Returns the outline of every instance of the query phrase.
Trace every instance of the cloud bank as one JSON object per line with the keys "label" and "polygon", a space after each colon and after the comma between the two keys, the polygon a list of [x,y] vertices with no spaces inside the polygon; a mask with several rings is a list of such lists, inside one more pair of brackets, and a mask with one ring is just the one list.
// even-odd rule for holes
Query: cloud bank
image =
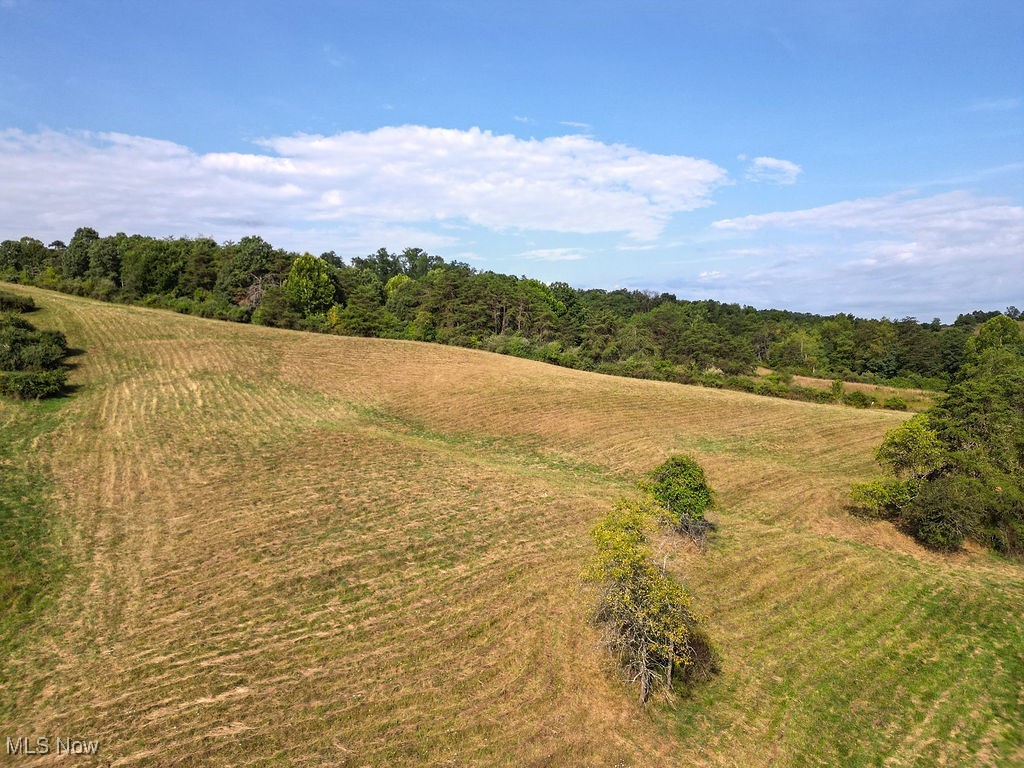
{"label": "cloud bank", "polygon": [[1000,308],[1023,301],[1024,274],[1024,208],[997,197],[980,197],[963,190],[923,197],[908,191],[890,195],[853,200],[797,211],[769,213],[715,221],[712,228],[739,238],[756,234],[758,247],[741,251],[748,268],[734,275],[730,288],[760,302],[825,311],[839,306],[874,314],[938,313],[950,320],[958,312],[976,308]]}
{"label": "cloud bank", "polygon": [[709,205],[711,192],[726,179],[726,171],[709,161],[685,156],[656,154],[579,135],[527,140],[477,129],[454,130],[409,125],[325,136],[303,134],[256,141],[263,153],[200,153],[178,143],[116,133],[0,131],[0,229],[5,237],[28,233],[65,238],[76,226],[91,225],[103,231],[124,230],[237,237],[257,230],[269,234],[307,230],[321,232],[382,231],[393,227],[431,228],[439,224],[474,225],[497,231],[546,231],[580,234],[620,233],[638,241],[656,240],[674,214]]}
{"label": "cloud bank", "polygon": [[913,192],[907,191],[890,195],[842,202],[803,210],[754,215],[716,221],[712,226],[721,230],[750,231],[766,229],[813,230],[834,230],[897,238],[885,241],[885,251],[897,246],[904,251],[933,260],[943,255],[980,257],[1006,255],[1024,245],[1024,208],[998,198],[979,198],[968,192],[956,191],[925,197],[915,197]]}

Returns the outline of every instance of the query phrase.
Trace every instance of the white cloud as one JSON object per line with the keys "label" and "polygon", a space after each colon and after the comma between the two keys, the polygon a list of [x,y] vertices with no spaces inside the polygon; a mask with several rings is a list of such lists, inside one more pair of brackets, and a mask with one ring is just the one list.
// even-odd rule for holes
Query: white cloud
{"label": "white cloud", "polygon": [[715,270],[711,270],[709,271],[702,271],[698,276],[698,281],[705,282],[715,281],[720,279],[725,276],[722,272]]}
{"label": "white cloud", "polygon": [[1002,199],[976,196],[964,190],[924,197],[911,192],[841,202],[811,209],[763,214],[717,221],[712,225],[721,232],[757,236],[756,261],[730,284],[730,289],[762,304],[830,311],[841,309],[874,314],[940,313],[950,320],[959,312],[979,308],[999,308],[1019,301],[1024,280],[1024,208]]}
{"label": "white cloud", "polygon": [[580,130],[584,130],[588,131],[592,130],[592,126],[589,123],[573,121],[560,121],[559,124],[566,127],[574,128]]}
{"label": "white cloud", "polygon": [[979,198],[967,192],[957,191],[926,197],[916,197],[912,190],[885,196],[846,201],[810,209],[754,215],[716,221],[712,225],[719,229],[751,231],[764,228],[861,230],[865,232],[886,232],[927,240],[929,244],[940,248],[967,240],[979,245],[1008,237],[1012,240],[1019,240],[1024,222],[1024,209],[997,198]]}
{"label": "white cloud", "polygon": [[518,255],[521,257],[529,260],[546,261],[573,261],[585,259],[585,256],[581,250],[576,248],[551,248],[547,249],[536,249],[523,252]]}
{"label": "white cloud", "polygon": [[199,153],[174,142],[122,134],[0,131],[0,236],[66,237],[77,226],[90,225],[103,231],[132,230],[155,234],[196,233],[235,238],[254,231],[290,231],[292,243],[308,228],[335,232],[402,227],[422,229],[451,221],[501,231],[551,231],[582,234],[625,233],[639,242],[657,238],[674,214],[709,205],[711,191],[726,180],[726,171],[709,161],[678,155],[660,155],[575,134],[530,141],[483,131],[404,126],[326,136],[304,135],[271,138],[257,142],[267,153]]}
{"label": "white cloud", "polygon": [[[784,185],[794,184],[802,169],[799,165],[787,160],[770,157],[755,157],[750,163],[747,169],[746,178],[751,181],[760,182],[771,182]],[[740,160],[745,159],[744,155],[740,155]]]}

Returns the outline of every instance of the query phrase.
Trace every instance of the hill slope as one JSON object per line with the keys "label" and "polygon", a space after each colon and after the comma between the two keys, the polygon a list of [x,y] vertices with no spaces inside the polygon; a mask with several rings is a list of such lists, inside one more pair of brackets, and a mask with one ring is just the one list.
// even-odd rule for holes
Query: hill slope
{"label": "hill slope", "polygon": [[[1021,710],[1024,646],[1019,625],[1024,586],[1021,570],[979,553],[940,558],[920,549],[888,527],[850,519],[841,509],[849,483],[872,473],[871,449],[902,416],[589,374],[496,355],[416,343],[322,336],[234,325],[19,288],[42,305],[36,324],[62,329],[83,354],[71,380],[81,386],[35,454],[48,460],[69,570],[51,604],[0,669],[0,733],[97,738],[103,761],[118,765],[357,765],[488,764],[531,765],[1010,764],[1024,762]],[[705,610],[725,661],[721,677],[689,699],[640,710],[599,647],[577,576],[589,551],[588,528],[640,474],[678,450],[697,455],[719,492],[721,533],[703,558],[676,547],[671,554]]]}

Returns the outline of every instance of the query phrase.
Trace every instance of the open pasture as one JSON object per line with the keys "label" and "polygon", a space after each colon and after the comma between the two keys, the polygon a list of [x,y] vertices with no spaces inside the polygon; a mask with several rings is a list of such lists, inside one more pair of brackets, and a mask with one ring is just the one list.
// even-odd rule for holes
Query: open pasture
{"label": "open pasture", "polygon": [[[103,765],[596,765],[1011,765],[1024,763],[1023,570],[984,553],[935,556],[884,524],[852,519],[844,510],[849,484],[873,473],[871,450],[905,414],[785,401],[731,392],[597,375],[469,350],[408,342],[324,336],[231,324],[14,287],[42,306],[32,321],[64,332],[82,350],[71,378],[78,390],[49,419],[55,425],[21,449],[6,466],[39,468],[47,478],[64,574],[34,620],[2,651],[0,734],[97,739]],[[664,551],[696,595],[725,663],[721,676],[694,694],[641,708],[599,645],[578,575],[590,551],[589,527],[640,475],[674,452],[689,452],[703,464],[718,495],[718,532],[705,556],[671,543]],[[0,403],[0,425],[31,421],[36,405]],[[51,764],[54,754],[19,759],[23,765]]]}

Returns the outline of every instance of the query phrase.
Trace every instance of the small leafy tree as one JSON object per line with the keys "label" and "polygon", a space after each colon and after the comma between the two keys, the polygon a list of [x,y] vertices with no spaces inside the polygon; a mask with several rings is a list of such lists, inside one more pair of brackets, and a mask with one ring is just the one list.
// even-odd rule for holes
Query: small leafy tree
{"label": "small leafy tree", "polygon": [[702,468],[689,456],[672,456],[640,482],[641,498],[620,500],[592,531],[597,552],[584,576],[603,586],[595,616],[606,628],[606,644],[626,669],[632,682],[639,684],[639,698],[643,704],[659,684],[670,690],[676,680],[688,684],[705,681],[719,669],[719,657],[708,639],[702,618],[694,611],[692,597],[681,583],[668,574],[664,563],[655,562],[649,540],[660,524],[668,523],[675,531],[703,538],[710,524],[703,515],[713,502]]}
{"label": "small leafy tree", "polygon": [[935,431],[930,428],[926,416],[918,415],[886,433],[881,444],[875,451],[876,460],[884,466],[888,466],[897,477],[914,480],[922,480],[937,475],[946,462],[946,454],[943,445]]}
{"label": "small leafy tree", "polygon": [[690,537],[699,546],[705,545],[708,532],[715,529],[714,524],[706,518],[706,512],[712,507],[713,498],[703,470],[697,462],[689,456],[678,455],[671,457],[649,474],[640,484],[641,489],[652,496],[661,507],[663,516],[674,529]]}
{"label": "small leafy tree", "polygon": [[300,320],[300,315],[295,309],[293,303],[286,294],[284,289],[280,286],[270,286],[264,290],[260,303],[253,314],[252,322],[259,325],[283,328],[296,328]]}
{"label": "small leafy tree", "polygon": [[659,683],[671,690],[675,681],[687,683],[704,681],[717,671],[720,662],[703,629],[702,619],[693,611],[692,598],[684,587],[653,562],[648,535],[655,527],[659,511],[647,500],[621,500],[591,532],[598,552],[585,576],[604,585],[596,610],[596,619],[605,625],[607,646],[623,665],[632,682],[639,684],[639,700],[645,703]]}
{"label": "small leafy tree", "polygon": [[335,290],[328,264],[322,260],[307,253],[295,259],[283,286],[284,293],[299,312],[306,316],[326,313],[333,303],[335,298]]}

